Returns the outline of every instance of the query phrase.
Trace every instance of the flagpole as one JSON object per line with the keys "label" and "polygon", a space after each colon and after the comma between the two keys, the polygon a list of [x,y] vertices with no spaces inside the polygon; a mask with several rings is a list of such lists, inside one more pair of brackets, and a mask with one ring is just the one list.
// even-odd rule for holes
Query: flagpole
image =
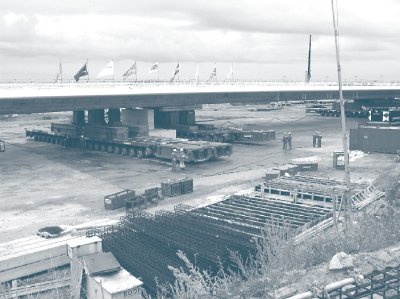
{"label": "flagpole", "polygon": [[136,62],[137,64],[136,59],[134,63],[135,63],[135,71],[136,83],[138,79],[137,74],[137,66]]}
{"label": "flagpole", "polygon": [[88,60],[87,58],[86,64],[86,68],[88,75],[87,82],[89,82],[89,78],[88,65]]}
{"label": "flagpole", "polygon": [[61,56],[60,59],[60,73],[61,85],[63,82],[62,73],[62,69]]}

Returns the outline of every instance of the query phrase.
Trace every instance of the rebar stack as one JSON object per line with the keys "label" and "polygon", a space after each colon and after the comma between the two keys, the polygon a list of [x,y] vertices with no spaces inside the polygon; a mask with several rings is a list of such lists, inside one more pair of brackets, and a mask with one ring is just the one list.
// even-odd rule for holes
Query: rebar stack
{"label": "rebar stack", "polygon": [[330,210],[326,208],[243,196],[233,196],[224,201],[199,209],[181,205],[176,207],[174,212],[162,211],[152,214],[140,210],[136,211],[128,211],[117,226],[110,226],[101,231],[87,231],[88,235],[98,234],[103,240],[103,249],[112,252],[121,264],[125,268],[135,276],[142,278],[146,290],[151,294],[156,294],[157,288],[156,278],[158,283],[173,283],[175,278],[168,266],[185,268],[185,264],[177,255],[178,250],[184,252],[191,262],[203,270],[207,270],[215,274],[221,266],[225,269],[236,268],[231,259],[231,251],[237,252],[245,259],[251,254],[255,254],[255,243],[253,238],[261,235],[261,230],[267,226],[285,227],[294,231],[315,224],[327,217]]}

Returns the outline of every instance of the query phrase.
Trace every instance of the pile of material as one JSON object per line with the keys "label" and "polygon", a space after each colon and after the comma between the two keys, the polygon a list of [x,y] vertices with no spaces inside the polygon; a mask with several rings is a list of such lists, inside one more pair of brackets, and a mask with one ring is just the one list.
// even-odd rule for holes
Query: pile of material
{"label": "pile of material", "polygon": [[166,182],[162,182],[161,185],[161,192],[163,196],[167,196],[169,197],[193,192],[193,179],[188,177],[184,177],[186,178],[178,179],[171,179]]}
{"label": "pile of material", "polygon": [[122,217],[119,225],[105,228],[101,231],[95,231],[102,239],[105,250],[112,252],[124,268],[143,278],[145,288],[150,294],[155,295],[157,287],[153,277],[157,277],[158,283],[174,282],[175,278],[168,267],[184,267],[184,263],[176,254],[178,250],[185,252],[186,256],[192,260],[196,259],[196,265],[201,269],[207,270],[214,274],[222,267],[226,268],[233,266],[230,251],[238,252],[244,259],[255,252],[255,243],[252,238],[261,235],[261,231],[265,226],[276,227],[285,227],[295,230],[300,230],[311,225],[315,224],[329,216],[330,209],[322,207],[242,196],[232,196],[224,201],[198,209],[182,205],[175,207],[175,212],[165,211],[159,211],[154,215],[140,210],[127,213],[126,217]]}
{"label": "pile of material", "polygon": [[68,226],[64,225],[60,225],[62,226],[49,226],[41,228],[38,230],[37,235],[46,238],[52,238],[60,236],[68,233],[72,231],[71,230]]}

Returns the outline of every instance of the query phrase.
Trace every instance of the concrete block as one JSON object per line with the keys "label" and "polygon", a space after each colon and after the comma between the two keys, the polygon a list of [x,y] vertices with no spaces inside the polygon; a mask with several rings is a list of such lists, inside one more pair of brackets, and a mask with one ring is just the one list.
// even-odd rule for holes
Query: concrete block
{"label": "concrete block", "polygon": [[94,236],[89,238],[85,237],[78,238],[71,240],[67,242],[67,253],[69,258],[73,259],[74,258],[78,258],[87,255],[102,252],[102,239],[96,236]]}
{"label": "concrete block", "polygon": [[150,129],[148,130],[153,130],[154,128],[154,110],[152,109],[123,109],[121,112],[121,120],[123,125],[126,126],[132,127],[141,126],[146,126]]}

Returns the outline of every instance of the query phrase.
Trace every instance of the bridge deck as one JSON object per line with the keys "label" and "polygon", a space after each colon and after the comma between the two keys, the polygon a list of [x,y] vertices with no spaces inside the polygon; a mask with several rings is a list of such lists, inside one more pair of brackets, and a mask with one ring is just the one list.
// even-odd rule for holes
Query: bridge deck
{"label": "bridge deck", "polygon": [[[306,85],[302,84],[292,84],[254,83],[238,82],[234,84],[196,84],[192,83],[158,84],[144,83],[136,84],[117,83],[101,84],[84,83],[74,84],[6,84],[0,85],[0,114],[15,114],[95,109],[112,108],[153,107],[191,105],[248,102],[262,102],[267,103],[272,101],[338,99],[338,87],[333,84],[327,85],[314,83]],[[343,86],[344,97],[349,99],[360,98],[395,98],[400,97],[400,84],[393,85]]]}

